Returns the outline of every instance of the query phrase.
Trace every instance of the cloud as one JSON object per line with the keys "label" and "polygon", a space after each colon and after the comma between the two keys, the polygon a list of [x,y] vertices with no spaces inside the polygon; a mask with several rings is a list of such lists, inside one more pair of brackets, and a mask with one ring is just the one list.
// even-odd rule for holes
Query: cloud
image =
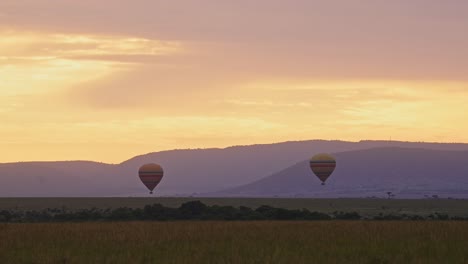
{"label": "cloud", "polygon": [[268,100],[259,101],[251,100],[241,100],[236,99],[232,100],[226,100],[225,102],[229,104],[244,106],[250,106],[271,107],[295,107],[310,108],[314,106],[310,103],[304,102],[282,103],[276,103],[272,101]]}
{"label": "cloud", "polygon": [[157,61],[157,58],[168,56],[181,52],[182,48],[180,43],[130,37],[101,35],[64,34],[10,30],[2,30],[0,41],[0,49],[1,57],[0,72],[2,76],[0,83],[3,89],[1,95],[16,94],[36,94],[58,92],[81,83],[104,78],[109,75],[134,68],[146,61]]}
{"label": "cloud", "polygon": [[[111,75],[78,84],[69,88],[64,95],[67,101],[76,106],[100,110],[128,111],[134,109],[144,109],[151,113],[177,112],[184,111],[193,113],[206,111],[205,106],[225,95],[228,86],[237,81],[218,75],[215,69],[212,73],[206,69],[191,65],[176,67],[169,65],[141,65],[130,69],[117,72]],[[185,107],[180,107],[181,103]]]}
{"label": "cloud", "polygon": [[215,146],[316,138],[357,140],[387,138],[388,133],[403,140],[437,140],[441,133],[460,141],[466,141],[466,106],[468,99],[468,66],[467,3],[463,1],[442,2],[437,0],[381,1],[367,0],[358,4],[350,1],[264,0],[255,1],[193,0],[181,1],[137,0],[81,0],[6,0],[0,2],[0,11],[8,16],[0,16],[0,120],[4,125],[0,133],[19,158],[33,146],[42,158],[41,150],[51,148],[50,157],[75,156],[74,148],[87,157],[102,150],[96,159],[104,160],[108,157],[127,156],[127,151],[136,154],[169,148]]}
{"label": "cloud", "polygon": [[90,60],[96,57],[101,60],[107,56],[156,56],[169,55],[181,51],[181,44],[177,42],[161,41],[142,38],[98,35],[59,34],[15,31],[9,30],[2,32],[2,37],[0,40],[0,49],[3,55],[2,57],[8,59],[38,60],[39,59],[71,59],[78,58]]}
{"label": "cloud", "polygon": [[[0,21],[4,27],[80,35],[103,36],[130,36],[141,39],[197,44],[196,52],[216,54],[217,60],[231,61],[233,68],[262,74],[268,77],[282,75],[330,79],[351,78],[434,80],[467,80],[468,72],[468,37],[465,33],[468,22],[466,12],[468,5],[465,1],[452,1],[448,3],[435,0],[421,1],[375,1],[369,0],[358,3],[334,0],[330,1],[309,1],[305,0],[285,1],[268,0],[250,1],[217,1],[211,0],[178,2],[141,0],[136,2],[107,0],[97,1],[45,1],[29,0],[21,1],[8,0],[0,2],[0,9],[12,15]],[[115,58],[120,56],[92,54],[98,59]],[[142,60],[137,55],[127,55],[126,60]],[[207,65],[201,61],[202,68]],[[90,56],[82,53],[85,58]],[[211,57],[208,62],[215,60]]]}

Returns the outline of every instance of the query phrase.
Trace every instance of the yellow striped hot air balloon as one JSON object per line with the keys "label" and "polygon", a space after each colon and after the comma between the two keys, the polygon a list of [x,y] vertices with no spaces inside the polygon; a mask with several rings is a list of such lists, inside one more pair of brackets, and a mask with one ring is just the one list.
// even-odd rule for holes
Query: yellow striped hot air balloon
{"label": "yellow striped hot air balloon", "polygon": [[150,164],[146,164],[140,167],[138,173],[139,173],[139,177],[140,179],[146,187],[150,190],[150,194],[152,194],[155,187],[158,185],[162,178],[164,174],[164,172],[161,166],[157,164],[151,163]]}
{"label": "yellow striped hot air balloon", "polygon": [[322,181],[322,185],[325,185],[325,182],[330,175],[332,174],[336,167],[336,161],[334,157],[329,154],[322,153],[314,156],[310,159],[310,167],[313,173]]}

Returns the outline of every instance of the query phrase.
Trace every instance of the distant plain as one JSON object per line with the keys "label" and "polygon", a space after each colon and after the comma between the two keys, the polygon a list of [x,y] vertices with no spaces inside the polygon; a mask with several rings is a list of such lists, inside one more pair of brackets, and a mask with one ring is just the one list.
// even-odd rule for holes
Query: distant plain
{"label": "distant plain", "polygon": [[452,216],[468,216],[468,200],[464,199],[392,199],[352,198],[321,199],[303,198],[214,198],[192,197],[151,197],[143,198],[130,197],[128,198],[0,198],[0,210],[17,210],[21,211],[36,210],[40,210],[48,208],[65,208],[69,210],[74,210],[96,208],[102,209],[123,207],[136,208],[143,208],[144,206],[158,203],[170,207],[178,207],[185,202],[198,200],[208,205],[233,206],[235,207],[244,206],[254,209],[264,205],[288,209],[306,209],[319,212],[330,213],[338,211],[349,212],[356,212],[363,216],[372,216],[380,214],[415,214],[424,216],[434,213],[443,213]]}

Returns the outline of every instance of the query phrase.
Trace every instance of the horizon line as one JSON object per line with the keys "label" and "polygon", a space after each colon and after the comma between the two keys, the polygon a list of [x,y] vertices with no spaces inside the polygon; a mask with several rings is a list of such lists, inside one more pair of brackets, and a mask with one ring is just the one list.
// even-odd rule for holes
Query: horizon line
{"label": "horizon line", "polygon": [[294,143],[315,141],[338,142],[350,143],[373,142],[402,143],[409,143],[432,144],[468,144],[468,142],[446,142],[424,141],[415,141],[395,140],[389,139],[385,140],[381,139],[377,140],[361,140],[355,141],[351,140],[329,139],[309,139],[307,140],[291,140],[278,142],[266,143],[257,143],[242,145],[233,145],[225,147],[219,147],[197,148],[183,148],[165,149],[146,153],[134,156],[124,160],[118,163],[111,163],[99,161],[89,160],[82,160],[78,159],[74,160],[28,160],[18,161],[4,162],[0,162],[0,165],[10,164],[25,163],[44,163],[67,162],[87,162],[104,164],[109,165],[118,165],[126,162],[136,158],[156,153],[170,152],[173,151],[182,151],[205,150],[225,150],[230,148],[258,146],[273,145],[290,143]]}

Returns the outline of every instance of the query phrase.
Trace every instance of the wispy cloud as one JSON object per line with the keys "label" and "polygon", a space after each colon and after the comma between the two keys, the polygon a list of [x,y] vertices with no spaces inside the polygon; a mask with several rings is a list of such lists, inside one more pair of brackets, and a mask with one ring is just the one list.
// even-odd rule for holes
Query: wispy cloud
{"label": "wispy cloud", "polygon": [[135,65],[140,63],[141,57],[152,58],[178,53],[182,48],[180,43],[132,37],[71,34],[58,34],[43,32],[32,32],[12,30],[4,30],[0,39],[0,76],[1,74],[0,85],[4,90],[2,94],[42,93],[60,90],[80,83],[102,78],[115,72],[132,69]]}
{"label": "wispy cloud", "polygon": [[15,31],[1,31],[2,37],[0,40],[0,51],[2,51],[3,59],[34,60],[83,58],[90,60],[94,58],[99,59],[105,59],[105,56],[157,56],[168,55],[179,52],[182,48],[180,42],[163,41],[132,37],[92,35],[41,33]]}
{"label": "wispy cloud", "polygon": [[304,102],[295,102],[291,103],[277,102],[266,100],[261,101],[249,100],[236,99],[234,100],[226,100],[225,102],[229,104],[244,106],[255,106],[276,107],[293,107],[310,108],[314,106],[310,103]]}

